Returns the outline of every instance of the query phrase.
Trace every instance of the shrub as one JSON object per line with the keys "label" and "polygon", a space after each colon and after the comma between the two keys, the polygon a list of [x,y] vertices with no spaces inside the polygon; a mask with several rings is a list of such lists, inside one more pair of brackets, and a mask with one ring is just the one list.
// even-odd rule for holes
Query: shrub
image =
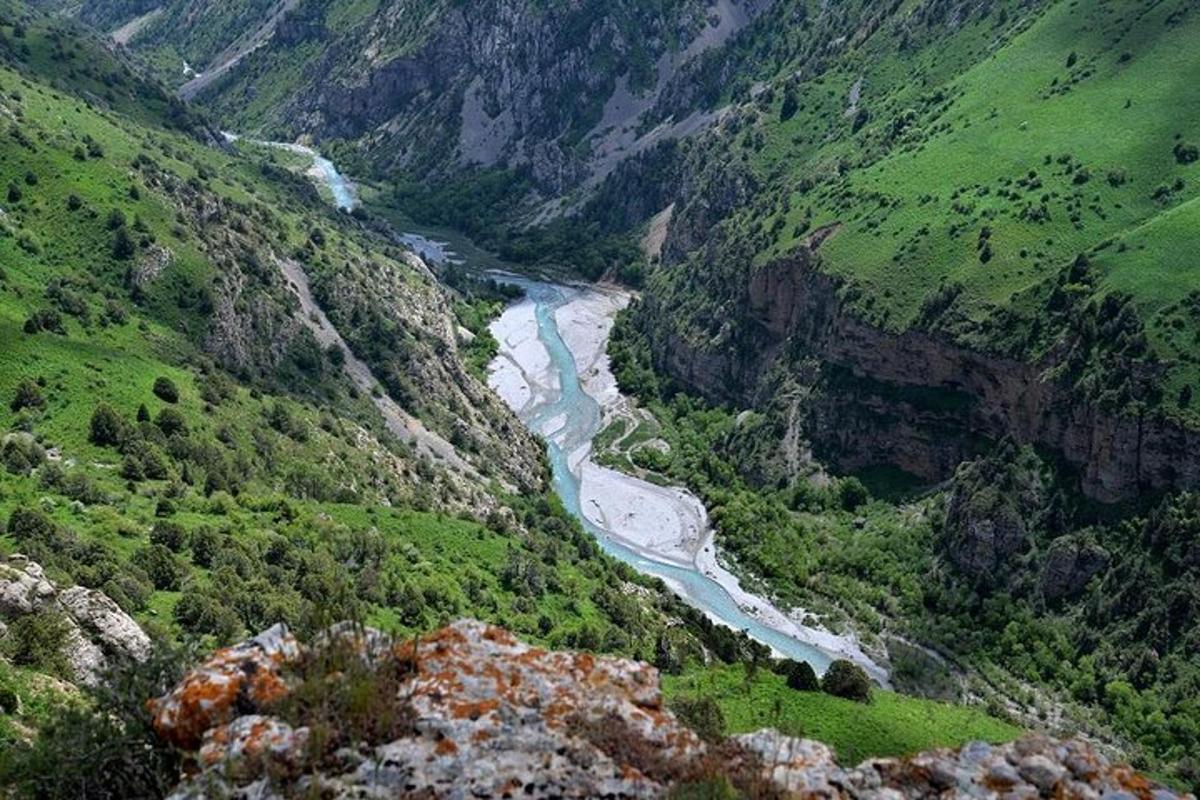
{"label": "shrub", "polygon": [[177,434],[186,436],[188,432],[186,420],[182,414],[177,410],[173,408],[165,408],[160,411],[156,418],[155,424],[167,437]]}
{"label": "shrub", "polygon": [[107,404],[101,403],[95,410],[91,418],[89,439],[93,444],[106,447],[119,446],[124,439],[127,431],[126,423],[116,411]]}
{"label": "shrub", "polygon": [[44,449],[29,435],[14,435],[5,439],[3,445],[0,449],[0,459],[9,473],[27,476],[35,469],[45,462],[46,455]]}
{"label": "shrub", "polygon": [[841,480],[838,485],[838,500],[844,510],[852,512],[864,505],[870,500],[870,495],[864,484],[856,477],[851,476]]}
{"label": "shrub", "polygon": [[25,507],[18,507],[12,511],[6,527],[7,534],[17,541],[18,546],[23,548],[29,543],[42,544],[52,544],[58,540],[57,526],[47,515],[39,510]]}
{"label": "shrub", "polygon": [[178,782],[182,766],[177,752],[154,733],[145,699],[159,696],[178,681],[190,657],[180,651],[157,648],[147,663],[124,665],[100,686],[86,691],[86,702],[68,704],[55,714],[51,722],[28,747],[11,749],[0,762],[0,785],[11,788],[17,797],[36,797],[45,800],[111,800],[115,798],[165,797]]}
{"label": "shrub", "polygon": [[119,260],[128,260],[132,258],[136,252],[136,243],[125,226],[118,228],[114,231],[111,248],[113,257]]}
{"label": "shrub", "polygon": [[816,692],[820,690],[820,682],[813,668],[808,662],[785,659],[777,666],[776,671],[785,677],[787,686],[796,691]]}
{"label": "shrub", "polygon": [[165,402],[173,404],[178,402],[180,396],[178,388],[172,380],[165,376],[161,376],[155,379],[152,390],[157,397]]}
{"label": "shrub", "polygon": [[136,561],[147,574],[156,589],[162,591],[177,591],[180,587],[183,575],[183,568],[171,551],[161,544],[152,544],[141,549],[135,557]]}
{"label": "shrub", "polygon": [[150,534],[150,540],[152,544],[164,546],[173,553],[179,553],[188,545],[188,532],[179,524],[167,521],[163,521],[155,524]]}
{"label": "shrub", "polygon": [[831,695],[860,702],[869,702],[871,698],[871,680],[865,671],[857,665],[847,660],[840,659],[834,661],[828,669],[821,682],[821,687],[824,692]]}
{"label": "shrub", "polygon": [[14,182],[10,181],[7,187],[7,199],[9,203],[17,203],[21,201],[23,194],[20,186]]}
{"label": "shrub", "polygon": [[74,676],[64,650],[71,627],[62,612],[44,611],[18,617],[9,624],[8,631],[2,642],[3,652],[13,664],[28,667],[69,680]]}
{"label": "shrub", "polygon": [[671,709],[680,720],[697,734],[700,738],[709,743],[717,743],[724,740],[726,724],[722,710],[716,700],[708,696],[693,698],[679,698],[671,703]]}
{"label": "shrub", "polygon": [[1173,152],[1177,162],[1184,165],[1193,163],[1200,159],[1200,148],[1193,144],[1180,142],[1174,146]]}
{"label": "shrub", "polygon": [[45,402],[39,386],[33,381],[26,379],[19,384],[10,405],[10,409],[15,413],[27,408],[39,409],[44,408]]}

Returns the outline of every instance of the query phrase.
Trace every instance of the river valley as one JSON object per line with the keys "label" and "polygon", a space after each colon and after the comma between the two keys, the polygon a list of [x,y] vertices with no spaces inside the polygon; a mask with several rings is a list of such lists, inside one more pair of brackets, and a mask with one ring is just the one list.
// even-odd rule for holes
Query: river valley
{"label": "river valley", "polygon": [[[721,563],[703,502],[683,488],[663,487],[600,465],[593,459],[593,440],[614,417],[628,413],[632,402],[621,394],[607,358],[607,344],[617,313],[631,301],[631,292],[612,286],[570,286],[487,269],[487,276],[521,287],[525,297],[511,304],[490,328],[501,347],[489,370],[489,384],[532,431],[546,438],[554,486],[564,505],[610,555],[664,581],[676,594],[720,624],[742,631],[784,657],[807,661],[821,674],[834,659],[845,658],[861,665],[880,685],[889,685],[889,673],[864,652],[855,638],[808,624],[804,610],[785,611],[742,587],[739,580]],[[352,183],[314,149],[295,144],[259,143],[312,158],[309,176],[328,190],[336,207],[349,212],[359,203]],[[471,263],[428,231],[404,231],[398,238],[429,263]]]}

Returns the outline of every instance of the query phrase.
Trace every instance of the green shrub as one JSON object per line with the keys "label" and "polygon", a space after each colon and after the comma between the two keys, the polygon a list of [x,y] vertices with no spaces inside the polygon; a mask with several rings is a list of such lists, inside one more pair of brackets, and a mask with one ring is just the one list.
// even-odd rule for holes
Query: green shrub
{"label": "green shrub", "polygon": [[178,388],[170,378],[162,376],[155,379],[152,390],[157,397],[165,402],[173,404],[178,402],[180,396]]}
{"label": "green shrub", "polygon": [[857,665],[847,660],[840,659],[834,661],[827,670],[821,681],[821,687],[824,692],[831,695],[861,702],[869,702],[871,698],[871,680],[865,671]]}
{"label": "green shrub", "polygon": [[158,647],[146,663],[121,666],[100,687],[85,690],[86,702],[67,704],[29,746],[0,751],[0,786],[8,787],[15,797],[27,797],[42,800],[106,800],[165,797],[178,782],[182,766],[178,753],[154,733],[145,700],[161,695],[182,677],[184,666],[194,660],[190,654]]}
{"label": "green shrub", "polygon": [[162,591],[177,591],[180,587],[183,575],[183,567],[171,551],[161,544],[152,544],[141,549],[135,557],[136,561],[147,574],[156,589]]}
{"label": "green shrub", "polygon": [[870,500],[869,492],[861,480],[852,476],[843,479],[839,482],[837,490],[839,503],[844,510],[852,512],[864,505]]}
{"label": "green shrub", "polygon": [[91,418],[89,440],[94,444],[107,447],[118,446],[125,438],[127,427],[123,418],[109,405],[102,403],[95,409]]}
{"label": "green shrub", "polygon": [[186,420],[184,416],[177,410],[173,408],[165,408],[160,411],[156,418],[155,423],[157,427],[161,430],[163,434],[169,437],[173,435],[178,434],[186,436],[188,432]]}
{"label": "green shrub", "polygon": [[40,409],[45,407],[45,400],[38,385],[33,381],[26,379],[19,383],[9,408],[15,413],[27,408]]}
{"label": "green shrub", "polygon": [[152,529],[150,535],[151,544],[164,546],[173,553],[178,553],[187,547],[189,537],[186,529],[179,524],[167,521],[159,521]]}
{"label": "green shrub", "polygon": [[726,722],[720,706],[715,699],[706,696],[693,698],[680,698],[671,703],[671,709],[679,719],[705,741],[711,743],[717,743],[725,739]]}
{"label": "green shrub", "polygon": [[779,663],[774,671],[784,676],[788,687],[796,691],[814,692],[821,690],[820,682],[813,668],[808,662],[786,659]]}
{"label": "green shrub", "polygon": [[14,435],[5,439],[0,451],[0,459],[8,473],[27,476],[45,462],[46,456],[44,449],[31,436],[25,435]]}
{"label": "green shrub", "polygon": [[0,649],[12,664],[28,667],[69,681],[74,676],[65,653],[65,647],[70,631],[69,622],[61,612],[44,611],[18,617],[9,623],[8,632],[0,643]]}

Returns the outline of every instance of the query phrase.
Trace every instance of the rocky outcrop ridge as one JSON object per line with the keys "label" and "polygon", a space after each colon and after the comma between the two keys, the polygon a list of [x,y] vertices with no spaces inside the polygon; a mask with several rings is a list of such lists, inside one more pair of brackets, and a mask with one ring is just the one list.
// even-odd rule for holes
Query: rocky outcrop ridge
{"label": "rocky outcrop ridge", "polygon": [[19,618],[39,614],[54,613],[60,615],[66,630],[63,642],[63,654],[78,684],[96,685],[115,660],[145,661],[150,655],[151,643],[144,631],[111,598],[99,591],[78,586],[62,590],[46,577],[41,566],[22,555],[15,554],[0,562],[0,641],[7,635],[8,625]]}
{"label": "rocky outcrop ridge", "polygon": [[[218,653],[150,707],[158,734],[194,756],[196,769],[174,792],[175,799],[220,796],[270,798],[319,796],[337,798],[444,797],[659,797],[680,784],[725,778],[754,797],[913,798],[953,794],[966,797],[1055,797],[1166,800],[1176,797],[1128,769],[1114,766],[1084,743],[1032,738],[1000,747],[977,742],[957,751],[939,751],[904,760],[879,759],[848,770],[838,765],[829,746],[765,730],[706,745],[665,708],[655,668],[633,661],[524,646],[505,630],[473,621],[462,621],[419,640],[392,641],[378,632],[348,625],[335,626],[304,648],[281,626]],[[342,707],[328,698],[347,685],[358,686],[354,665],[366,665],[387,690],[368,693],[371,719],[393,718],[386,735],[345,744],[330,734],[329,722],[304,713],[315,706],[312,681],[319,681],[327,706]],[[318,674],[312,668],[339,647],[351,654],[342,671]]]}
{"label": "rocky outcrop ridge", "polygon": [[753,401],[759,379],[777,360],[785,344],[822,362],[831,379],[826,401],[815,410],[811,436],[843,468],[852,469],[875,463],[891,463],[930,480],[947,478],[958,464],[974,455],[980,437],[1004,438],[1053,449],[1079,470],[1083,491],[1103,502],[1119,501],[1145,491],[1200,487],[1200,432],[1185,429],[1166,417],[1147,412],[1139,416],[1107,412],[1076,398],[1065,382],[1049,376],[1053,354],[1043,363],[1030,363],[957,345],[946,335],[912,328],[898,333],[881,330],[857,316],[841,301],[838,280],[820,271],[812,250],[802,250],[756,269],[747,280],[739,307],[746,309],[740,348],[706,348],[674,333],[672,324],[649,306],[661,367],[706,395],[724,400]]}

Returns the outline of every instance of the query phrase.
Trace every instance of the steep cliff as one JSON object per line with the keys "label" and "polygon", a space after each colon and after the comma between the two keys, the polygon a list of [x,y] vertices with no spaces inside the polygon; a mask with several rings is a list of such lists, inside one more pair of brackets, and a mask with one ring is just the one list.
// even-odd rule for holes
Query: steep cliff
{"label": "steep cliff", "polygon": [[[551,198],[602,179],[621,161],[665,139],[688,135],[709,125],[714,115],[692,107],[656,111],[660,98],[682,93],[675,81],[708,51],[723,46],[769,4],[760,0],[673,0],[662,4],[578,2],[548,5],[518,0],[490,0],[484,3],[404,2],[375,7],[309,0],[297,3],[168,3],[130,39],[129,46],[150,54],[158,64],[181,50],[199,73],[182,85],[183,93],[212,107],[231,125],[290,138],[303,134],[356,141],[357,151],[376,169],[393,174],[399,169],[441,180],[469,169],[527,170],[537,190]],[[121,13],[84,4],[81,16],[116,28]]]}

